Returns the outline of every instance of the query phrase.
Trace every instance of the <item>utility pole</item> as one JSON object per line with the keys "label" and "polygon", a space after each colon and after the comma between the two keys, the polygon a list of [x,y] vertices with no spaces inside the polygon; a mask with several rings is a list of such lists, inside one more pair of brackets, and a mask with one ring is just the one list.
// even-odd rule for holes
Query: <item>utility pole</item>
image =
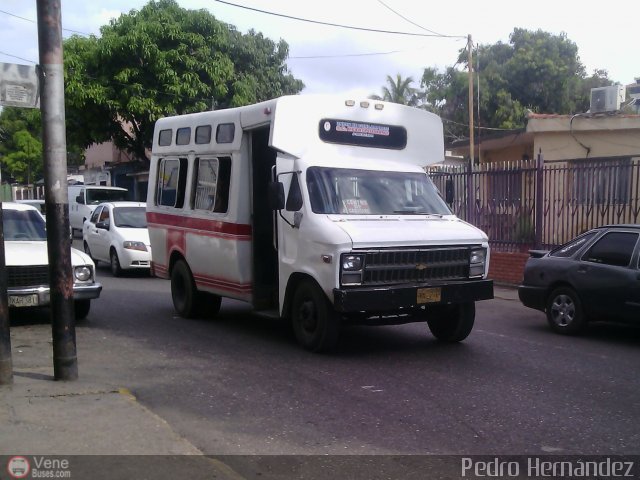
{"label": "utility pole", "polygon": [[469,157],[467,181],[467,216],[466,220],[471,223],[474,223],[475,194],[473,187],[473,165],[475,156],[474,145],[474,138],[473,91],[473,74],[472,51],[472,37],[469,33],[467,46],[468,50],[468,88],[469,92],[468,105],[469,131]]}
{"label": "utility pole", "polygon": [[75,318],[73,298],[73,274],[71,264],[71,245],[68,206],[65,112],[64,99],[64,79],[61,18],[61,0],[37,0],[38,31],[40,70],[45,192],[50,286],[54,373],[55,380],[74,380],[78,378],[78,371],[76,351]]}
{"label": "utility pole", "polygon": [[[0,385],[7,385],[13,382],[12,369],[11,344],[10,337],[10,326],[8,306],[7,283],[7,275],[0,275]],[[1,228],[3,220],[2,211],[2,203],[0,200],[0,272],[6,272],[5,260],[4,237],[3,228]]]}
{"label": "utility pole", "polygon": [[473,111],[474,107],[473,94],[474,91],[473,86],[473,70],[472,47],[472,38],[470,34],[468,36],[468,80],[469,98],[468,102],[469,108],[469,138],[470,158],[473,163],[475,157],[474,144],[474,116]]}

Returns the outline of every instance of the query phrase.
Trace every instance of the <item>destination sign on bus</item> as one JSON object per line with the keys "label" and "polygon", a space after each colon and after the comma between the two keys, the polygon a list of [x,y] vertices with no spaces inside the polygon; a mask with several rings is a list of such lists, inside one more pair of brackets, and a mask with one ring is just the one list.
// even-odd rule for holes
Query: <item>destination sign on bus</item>
{"label": "destination sign on bus", "polygon": [[407,133],[404,127],[352,121],[353,120],[321,119],[319,126],[319,135],[322,140],[329,143],[352,145],[392,149],[402,149],[406,146],[407,140]]}

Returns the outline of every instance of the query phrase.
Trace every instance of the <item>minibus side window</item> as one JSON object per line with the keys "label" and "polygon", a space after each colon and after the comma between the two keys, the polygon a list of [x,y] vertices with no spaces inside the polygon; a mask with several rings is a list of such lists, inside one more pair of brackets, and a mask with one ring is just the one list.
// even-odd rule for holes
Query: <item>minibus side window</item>
{"label": "minibus side window", "polygon": [[212,130],[210,125],[196,126],[195,141],[196,144],[209,144],[211,140],[211,136]]}
{"label": "minibus side window", "polygon": [[183,127],[185,128],[180,128],[177,130],[176,137],[176,144],[179,145],[187,145],[190,143],[191,129],[190,127]]}
{"label": "minibus side window", "polygon": [[218,124],[216,132],[216,142],[219,144],[229,143],[233,143],[235,132],[235,124],[231,123],[227,123],[223,124]]}
{"label": "minibus side window", "polygon": [[303,204],[302,194],[298,178],[298,174],[294,172],[291,182],[287,198],[285,207],[287,211],[297,211],[301,209]]}
{"label": "minibus side window", "polygon": [[171,145],[172,135],[172,130],[170,129],[160,130],[159,135],[158,142],[159,146],[169,146]]}
{"label": "minibus side window", "polygon": [[231,160],[228,156],[219,158],[207,159],[198,159],[196,163],[196,169],[194,177],[195,183],[193,205],[194,209],[211,211],[219,213],[226,213],[228,209],[229,190],[231,166]]}
{"label": "minibus side window", "polygon": [[183,158],[179,159],[161,159],[160,161],[158,178],[156,204],[163,206],[169,206],[178,208],[182,208],[184,201],[186,185],[187,160]]}

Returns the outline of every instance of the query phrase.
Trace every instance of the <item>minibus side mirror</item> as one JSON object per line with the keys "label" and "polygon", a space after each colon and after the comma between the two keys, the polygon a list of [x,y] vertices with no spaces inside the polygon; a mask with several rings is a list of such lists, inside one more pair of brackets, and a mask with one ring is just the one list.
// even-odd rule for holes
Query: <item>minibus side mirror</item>
{"label": "minibus side mirror", "polygon": [[285,198],[284,185],[280,182],[270,182],[268,186],[268,195],[269,205],[271,209],[275,211],[285,209]]}
{"label": "minibus side mirror", "polygon": [[82,195],[78,195],[76,198],[76,202],[79,204],[83,204],[85,203]]}
{"label": "minibus side mirror", "polygon": [[446,179],[445,188],[445,199],[446,203],[450,205],[453,203],[454,199],[454,187],[453,180],[450,176]]}

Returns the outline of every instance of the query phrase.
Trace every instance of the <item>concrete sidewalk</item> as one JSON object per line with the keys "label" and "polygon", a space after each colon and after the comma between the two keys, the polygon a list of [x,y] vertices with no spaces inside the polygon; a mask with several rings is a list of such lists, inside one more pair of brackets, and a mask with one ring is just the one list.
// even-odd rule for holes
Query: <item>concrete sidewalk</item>
{"label": "concrete sidewalk", "polygon": [[[50,324],[11,327],[13,383],[0,386],[0,479],[4,479],[11,456],[24,456],[34,469],[35,456],[59,456],[75,458],[76,472],[71,471],[73,478],[102,478],[87,468],[108,462],[112,463],[109,478],[134,478],[128,475],[119,475],[112,469],[126,465],[126,471],[131,473],[131,468],[143,467],[145,475],[137,478],[198,478],[237,479],[242,478],[224,463],[205,456],[199,449],[175,432],[167,422],[140,404],[124,385],[91,383],[92,375],[80,375],[76,381],[54,381]],[[171,471],[172,457],[179,471]],[[89,477],[76,474],[81,472],[92,472]],[[185,456],[193,457],[190,461]]]}

